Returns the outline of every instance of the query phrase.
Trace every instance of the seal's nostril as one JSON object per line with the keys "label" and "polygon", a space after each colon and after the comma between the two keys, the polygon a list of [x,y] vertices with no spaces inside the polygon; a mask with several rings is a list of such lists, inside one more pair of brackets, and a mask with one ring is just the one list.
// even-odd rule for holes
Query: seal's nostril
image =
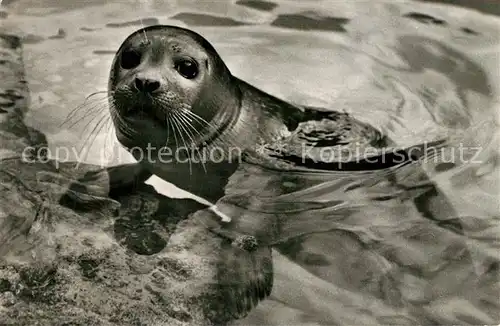
{"label": "seal's nostril", "polygon": [[136,89],[143,92],[147,92],[151,93],[160,88],[160,82],[155,80],[137,78],[136,77],[134,81]]}
{"label": "seal's nostril", "polygon": [[160,82],[156,81],[148,80],[146,80],[145,85],[145,90],[148,92],[152,92],[160,88]]}
{"label": "seal's nostril", "polygon": [[135,83],[135,87],[138,89],[136,90],[143,91],[144,85],[144,84],[141,79],[137,78],[135,78],[134,83]]}

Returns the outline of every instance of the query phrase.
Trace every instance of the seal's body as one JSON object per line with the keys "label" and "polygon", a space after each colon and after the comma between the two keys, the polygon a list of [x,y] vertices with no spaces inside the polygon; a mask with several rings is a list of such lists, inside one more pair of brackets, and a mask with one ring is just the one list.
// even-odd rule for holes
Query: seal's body
{"label": "seal's body", "polygon": [[119,142],[131,152],[143,167],[151,173],[199,196],[213,200],[220,198],[228,177],[234,172],[243,152],[261,142],[267,142],[288,131],[290,120],[302,113],[301,109],[263,92],[233,76],[213,47],[200,35],[182,28],[170,26],[151,26],[135,32],[126,39],[117,52],[112,65],[108,87],[111,114]]}
{"label": "seal's body", "polygon": [[[357,120],[348,114],[329,109],[298,106],[277,98],[233,76],[221,58],[207,40],[194,32],[180,27],[158,25],[144,28],[133,33],[123,42],[117,52],[112,65],[108,88],[111,114],[119,142],[130,150],[144,170],[176,185],[200,197],[215,201],[223,196],[229,176],[233,174],[244,153],[251,152],[264,143],[271,149],[279,139],[278,155],[268,155],[270,164],[291,171],[321,172],[335,170],[351,171],[383,169],[418,158],[408,154],[406,149],[397,149],[393,142],[372,126]],[[371,154],[358,157],[350,155],[357,152]],[[267,160],[258,158],[255,162],[265,165]],[[336,154],[325,158],[324,152]],[[282,151],[283,144],[288,146],[288,151]]]}

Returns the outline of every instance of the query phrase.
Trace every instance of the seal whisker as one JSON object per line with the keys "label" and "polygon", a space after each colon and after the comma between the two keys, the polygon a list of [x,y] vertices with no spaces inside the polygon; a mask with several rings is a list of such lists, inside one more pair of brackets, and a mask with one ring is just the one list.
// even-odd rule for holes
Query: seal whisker
{"label": "seal whisker", "polygon": [[[73,109],[68,114],[64,121],[58,126],[61,127],[65,124],[70,122],[78,113],[84,109],[87,109],[84,111],[82,111],[86,114],[88,114],[87,105],[94,104],[99,104],[100,101],[106,101],[110,99],[110,95],[105,98],[97,99],[93,99],[89,101],[86,98],[85,100],[82,104],[77,106]],[[91,111],[94,109],[92,108],[89,110]]]}
{"label": "seal whisker", "polygon": [[[87,123],[84,127],[80,135],[81,137],[86,132],[90,125],[94,122],[96,118],[100,117],[102,118],[108,115],[105,109],[105,107],[104,107],[100,109],[99,109]],[[79,121],[74,123],[72,126],[73,126],[77,123],[83,120],[83,119]]]}
{"label": "seal whisker", "polygon": [[[96,131],[99,132],[105,124],[108,119],[108,117],[102,116],[94,126],[92,130],[89,133],[84,144],[85,145],[88,140],[89,140],[91,136],[96,134]],[[82,136],[84,135],[83,133]]]}
{"label": "seal whisker", "polygon": [[[78,108],[78,112],[71,113],[67,116],[59,126],[60,127],[64,127],[66,124],[69,129],[73,127],[90,116],[91,117],[92,117],[96,114],[98,114],[101,109],[105,109],[105,107],[102,107],[102,104],[98,104],[89,108],[85,107]],[[84,112],[82,116],[78,116],[80,112]],[[85,108],[85,111],[81,110]]]}
{"label": "seal whisker", "polygon": [[[184,110],[184,113],[188,114],[190,116],[200,123],[206,125],[213,132],[220,135],[216,139],[220,140],[220,136],[224,135],[224,131],[220,132],[215,126],[198,115],[193,112],[188,110]],[[238,142],[234,139],[232,134],[230,130],[228,134],[227,132],[224,136],[229,137],[229,145],[237,146]],[[228,142],[225,140],[223,140],[223,142]]]}
{"label": "seal whisker", "polygon": [[[183,120],[189,128],[195,132],[196,132],[200,139],[203,139],[203,135],[194,127],[192,123],[192,119],[188,116],[182,110],[181,112],[180,110],[179,115]],[[194,137],[194,134],[193,135]]]}
{"label": "seal whisker", "polygon": [[89,100],[92,97],[99,94],[105,94],[114,93],[112,92],[108,92],[108,90],[102,90],[104,91],[99,91],[89,94],[85,99],[85,101]]}
{"label": "seal whisker", "polygon": [[[214,145],[210,143],[206,143],[203,139],[204,137],[193,125],[191,121],[187,121],[186,119],[186,126],[191,129],[195,131],[199,136],[199,137],[202,142],[197,146],[196,147],[198,151],[200,146],[204,148],[209,152],[211,152],[215,147]],[[182,115],[182,117],[187,118],[185,115]],[[205,167],[204,165],[205,172],[207,172]]]}
{"label": "seal whisker", "polygon": [[119,114],[113,111],[111,111],[111,115],[112,119],[116,119],[120,127],[120,130],[128,136],[130,136],[134,131],[128,125],[120,116]]}
{"label": "seal whisker", "polygon": [[[198,133],[202,142],[203,147],[207,148],[209,151],[213,149],[214,147],[212,144],[204,142],[203,140],[204,136],[193,126],[191,122],[188,122],[187,125]],[[184,111],[181,113],[186,113],[190,111]],[[188,117],[184,115],[184,117],[188,118]]]}
{"label": "seal whisker", "polygon": [[195,138],[196,138],[193,133],[189,130],[191,127],[189,121],[187,121],[185,116],[181,114],[183,113],[181,112],[175,112],[174,110],[173,114],[178,117],[181,123],[182,128],[183,128],[190,139],[191,141],[192,146],[196,151],[205,172],[206,174],[207,172],[204,161],[204,159],[201,154],[199,149],[196,145]]}
{"label": "seal whisker", "polygon": [[[198,153],[199,155],[199,151],[196,145],[196,143],[194,139],[195,138],[193,134],[190,132],[186,126],[185,120],[183,119],[182,114],[180,114],[177,112],[173,112],[174,117],[176,117],[177,121],[178,121],[180,126],[184,131],[189,138],[191,142],[191,149],[194,148]],[[201,161],[201,156],[199,156],[200,158]]]}
{"label": "seal whisker", "polygon": [[111,95],[108,95],[105,97],[104,98],[90,99],[91,96],[96,95],[98,94],[94,93],[85,98],[82,104],[77,106],[71,111],[69,115],[70,115],[75,112],[84,107],[88,104],[101,101],[110,98]]}
{"label": "seal whisker", "polygon": [[144,22],[143,24],[143,20],[144,19],[140,18],[140,22],[143,30],[143,35],[145,40],[148,41],[148,39],[145,29]]}
{"label": "seal whisker", "polygon": [[[185,113],[190,115],[191,117],[195,119],[199,122],[204,124],[210,128],[212,128],[213,131],[219,133],[219,130],[210,122],[209,122],[192,111],[186,110]],[[238,143],[237,140],[238,139],[232,138],[234,136],[230,134],[228,135],[231,137],[231,141],[236,141],[236,143]],[[227,130],[223,130],[222,133],[223,133]],[[228,131],[231,132],[231,130]],[[225,137],[227,135],[226,133]]]}
{"label": "seal whisker", "polygon": [[[104,118],[97,122],[93,129],[86,138],[81,147],[79,151],[80,152],[82,152],[85,148],[86,147],[88,142],[91,138],[94,134],[94,136],[90,144],[87,148],[87,150],[83,159],[84,162],[87,158],[91,147],[100,131],[101,131],[107,120],[107,119]],[[78,163],[81,163],[80,159]]]}
{"label": "seal whisker", "polygon": [[[74,117],[65,121],[65,123],[72,123],[67,127],[70,129],[74,127],[76,125],[87,120],[88,120],[84,127],[83,126],[82,132],[80,136],[85,133],[87,129],[96,119],[96,118],[104,116],[109,116],[106,103],[102,103],[91,108],[86,112],[84,116],[80,117],[77,119]],[[72,122],[71,119],[75,119]]]}
{"label": "seal whisker", "polygon": [[199,145],[195,142],[196,136],[192,131],[194,131],[197,135],[200,141],[203,142],[203,140],[204,136],[194,127],[191,121],[192,120],[187,119],[189,118],[181,112],[179,112],[179,117],[182,119],[190,133],[192,135],[193,143],[198,149]]}
{"label": "seal whisker", "polygon": [[191,142],[190,144],[192,148],[194,144],[195,145],[194,139],[191,136],[186,129],[183,121],[177,112],[172,112],[173,117],[176,121],[177,122],[180,129],[182,129]]}
{"label": "seal whisker", "polygon": [[101,132],[101,131],[106,125],[108,119],[102,119],[101,122],[100,127],[94,132],[93,133],[94,135],[91,142],[90,143],[86,152],[85,157],[84,159],[86,160],[90,151],[90,150],[94,144],[95,141],[97,137]]}
{"label": "seal whisker", "polygon": [[213,129],[213,131],[217,131],[216,127],[211,124],[211,123],[207,121],[203,118],[191,111],[186,109],[185,108],[182,112],[190,117],[195,119],[200,123],[202,123],[209,127]]}
{"label": "seal whisker", "polygon": [[[167,122],[171,127],[175,142],[176,149],[178,146],[178,140],[176,134],[176,130],[170,114],[167,114],[166,118],[167,120]],[[168,142],[167,145],[168,147]]]}
{"label": "seal whisker", "polygon": [[170,132],[170,124],[168,122],[169,117],[169,113],[167,112],[165,120],[167,121],[166,130],[167,128],[167,138],[166,142],[167,146],[169,144]]}
{"label": "seal whisker", "polygon": [[[172,115],[172,120],[178,129],[179,131],[179,135],[181,138],[185,148],[187,149],[187,146],[184,138],[180,129],[179,122],[176,116]],[[190,155],[187,152],[188,161],[189,163],[190,175],[192,175],[192,164]],[[178,150],[178,147],[177,148]]]}
{"label": "seal whisker", "polygon": [[196,114],[190,111],[184,111],[192,117],[195,122],[199,123],[208,127],[213,133],[212,135],[205,136],[205,140],[203,146],[207,148],[210,152],[213,148],[222,149],[224,154],[229,156],[233,155],[230,153],[235,149],[240,150],[242,149],[241,142],[238,138],[237,129],[233,128],[233,126],[228,126],[221,130],[216,128],[213,124],[208,122],[204,119]]}
{"label": "seal whisker", "polygon": [[113,143],[113,136],[114,132],[113,123],[110,115],[107,120],[106,127],[106,137],[104,143],[104,152],[107,153],[110,148],[113,149],[112,145]]}
{"label": "seal whisker", "polygon": [[117,121],[121,128],[121,131],[125,133],[127,136],[131,136],[136,133],[135,132],[132,128],[130,128],[128,124],[121,116],[116,109],[114,103],[110,103],[110,111],[112,119]]}

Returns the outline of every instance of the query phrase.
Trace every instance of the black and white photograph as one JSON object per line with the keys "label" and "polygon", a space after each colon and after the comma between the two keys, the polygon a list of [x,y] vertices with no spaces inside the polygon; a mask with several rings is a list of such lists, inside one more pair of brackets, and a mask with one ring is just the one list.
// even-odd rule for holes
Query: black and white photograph
{"label": "black and white photograph", "polygon": [[500,0],[0,0],[0,326],[425,326],[500,325]]}

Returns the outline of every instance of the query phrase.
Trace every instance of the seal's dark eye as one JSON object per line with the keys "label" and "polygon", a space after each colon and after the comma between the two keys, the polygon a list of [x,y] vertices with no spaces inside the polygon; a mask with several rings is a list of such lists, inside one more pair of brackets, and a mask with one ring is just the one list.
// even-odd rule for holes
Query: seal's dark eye
{"label": "seal's dark eye", "polygon": [[140,64],[141,58],[141,54],[138,52],[134,50],[127,50],[123,52],[122,51],[120,62],[121,67],[124,69],[131,69],[136,67]]}
{"label": "seal's dark eye", "polygon": [[198,67],[195,61],[191,59],[183,59],[176,62],[175,67],[175,68],[184,78],[191,79],[195,78],[198,74]]}

